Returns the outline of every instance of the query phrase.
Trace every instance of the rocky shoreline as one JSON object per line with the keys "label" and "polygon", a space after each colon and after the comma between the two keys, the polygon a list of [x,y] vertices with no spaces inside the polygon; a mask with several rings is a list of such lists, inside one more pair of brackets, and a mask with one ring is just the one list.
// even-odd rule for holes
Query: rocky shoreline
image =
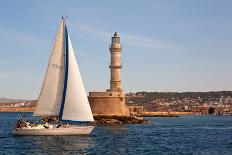
{"label": "rocky shoreline", "polygon": [[150,122],[142,117],[128,116],[94,116],[94,124],[147,124]]}

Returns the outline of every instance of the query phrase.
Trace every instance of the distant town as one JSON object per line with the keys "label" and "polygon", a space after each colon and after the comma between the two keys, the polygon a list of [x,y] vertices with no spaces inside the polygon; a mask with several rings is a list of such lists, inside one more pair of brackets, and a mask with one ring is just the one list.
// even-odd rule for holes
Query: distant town
{"label": "distant town", "polygon": [[37,102],[37,100],[24,100],[20,99],[20,100],[15,99],[1,98],[0,99],[0,112],[33,112]]}
{"label": "distant town", "polygon": [[[161,113],[168,114],[199,114],[206,115],[204,114],[225,115],[232,115],[232,91],[221,91],[215,92],[185,92],[181,93],[175,92],[148,92],[126,93],[126,103],[130,110],[130,113],[134,115],[140,115],[145,114],[151,112],[158,114],[163,114]],[[0,111],[5,112],[31,112],[33,111],[37,101],[35,100],[31,101],[27,100],[20,100],[12,99],[0,98]]]}
{"label": "distant town", "polygon": [[204,114],[227,115],[231,115],[232,113],[232,91],[221,91],[215,92],[211,91],[213,92],[185,92],[181,93],[175,92],[146,92],[128,93],[126,96],[126,101],[128,105],[132,105],[143,106],[143,111],[154,112],[184,112],[188,113],[189,112],[193,114]]}

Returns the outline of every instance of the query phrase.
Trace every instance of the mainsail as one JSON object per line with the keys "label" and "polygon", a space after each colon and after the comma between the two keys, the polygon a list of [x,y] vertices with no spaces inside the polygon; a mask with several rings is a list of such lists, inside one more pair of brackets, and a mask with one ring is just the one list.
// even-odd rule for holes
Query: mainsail
{"label": "mainsail", "polygon": [[35,110],[34,115],[43,116],[59,116],[59,120],[86,121],[94,121],[93,117],[88,100],[82,80],[77,62],[74,53],[66,26],[63,18],[62,20],[59,31],[57,35],[55,43],[49,63],[43,84],[38,101],[38,103]]}
{"label": "mainsail", "polygon": [[45,76],[38,100],[37,106],[36,107],[34,113],[35,116],[55,116],[59,115],[61,102],[63,93],[64,75],[64,65],[65,61],[64,56],[65,56],[64,43],[64,29],[65,23],[64,25],[64,20],[63,18],[60,24],[59,30],[56,36],[55,42],[49,62]]}

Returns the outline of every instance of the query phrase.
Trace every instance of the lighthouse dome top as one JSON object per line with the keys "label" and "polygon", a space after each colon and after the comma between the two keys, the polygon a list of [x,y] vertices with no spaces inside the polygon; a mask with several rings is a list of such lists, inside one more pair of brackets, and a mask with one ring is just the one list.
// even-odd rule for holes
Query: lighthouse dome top
{"label": "lighthouse dome top", "polygon": [[[112,47],[114,46],[114,48],[122,48],[120,46],[120,37],[117,32],[115,32],[113,37],[112,38],[111,48]],[[116,46],[117,46],[118,47],[116,47]]]}
{"label": "lighthouse dome top", "polygon": [[115,32],[114,35],[114,37],[118,37],[119,36],[117,32]]}

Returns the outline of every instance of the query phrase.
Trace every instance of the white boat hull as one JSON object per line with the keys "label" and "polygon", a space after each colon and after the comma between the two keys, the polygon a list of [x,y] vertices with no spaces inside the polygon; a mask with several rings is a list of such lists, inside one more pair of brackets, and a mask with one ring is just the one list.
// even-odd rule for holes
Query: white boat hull
{"label": "white boat hull", "polygon": [[48,136],[65,135],[87,135],[91,133],[91,132],[94,128],[94,126],[71,126],[67,128],[53,128],[45,129],[47,128],[37,129],[31,129],[27,128],[17,129],[13,131],[14,136],[15,135],[28,136],[32,135],[35,136]]}

